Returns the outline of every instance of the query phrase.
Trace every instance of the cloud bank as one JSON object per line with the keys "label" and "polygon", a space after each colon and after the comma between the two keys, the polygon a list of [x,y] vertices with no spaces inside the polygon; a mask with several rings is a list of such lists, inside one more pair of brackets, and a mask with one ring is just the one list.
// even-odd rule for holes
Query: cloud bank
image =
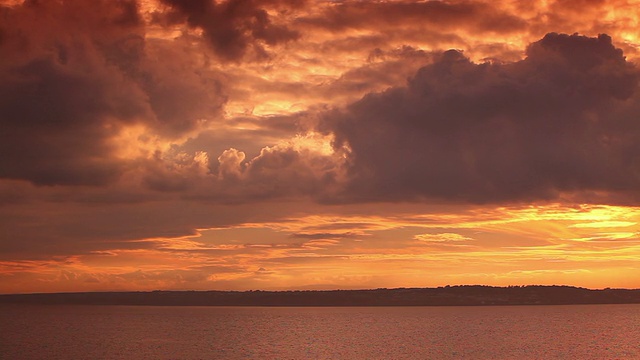
{"label": "cloud bank", "polygon": [[4,155],[0,160],[0,177],[27,180],[39,185],[106,185],[116,181],[129,165],[117,140],[127,128],[138,126],[144,129],[148,138],[158,136],[171,139],[181,136],[199,127],[202,121],[217,117],[225,99],[215,78],[188,60],[188,55],[167,47],[167,43],[146,41],[144,26],[135,1],[100,1],[90,2],[75,0],[62,2],[27,2],[18,6],[1,8],[3,21],[0,49],[3,55],[0,61],[0,124],[3,128],[0,138],[0,149]]}
{"label": "cloud bank", "polygon": [[349,182],[343,195],[353,201],[404,201],[436,199],[460,202],[491,203],[556,199],[564,192],[588,191],[637,192],[639,151],[637,146],[639,135],[637,124],[638,94],[638,69],[626,61],[621,50],[613,47],[610,36],[602,35],[597,38],[551,33],[529,46],[525,60],[512,63],[473,63],[460,52],[452,50],[443,53],[437,61],[420,69],[406,86],[368,95],[344,109],[326,115],[324,126],[336,136],[335,148],[349,147],[350,153],[347,168]]}

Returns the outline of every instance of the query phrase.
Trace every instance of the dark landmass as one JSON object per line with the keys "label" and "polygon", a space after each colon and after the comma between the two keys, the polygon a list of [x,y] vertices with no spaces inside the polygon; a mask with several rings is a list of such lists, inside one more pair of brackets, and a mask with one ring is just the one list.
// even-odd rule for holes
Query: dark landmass
{"label": "dark landmass", "polygon": [[548,305],[571,304],[617,304],[640,303],[640,289],[610,289],[596,290],[567,286],[519,286],[499,287],[471,285],[431,288],[409,288],[362,290],[298,291],[164,291],[138,292],[95,292],[73,293],[31,294],[14,294],[0,295],[0,303],[45,304],[119,305],[192,306],[469,306],[492,305]]}

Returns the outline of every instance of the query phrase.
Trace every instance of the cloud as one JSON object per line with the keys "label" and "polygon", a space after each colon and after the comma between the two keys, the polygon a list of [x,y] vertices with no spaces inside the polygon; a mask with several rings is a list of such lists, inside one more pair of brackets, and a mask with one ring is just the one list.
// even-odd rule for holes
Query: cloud
{"label": "cloud", "polygon": [[475,1],[459,2],[435,1],[414,2],[410,1],[367,2],[345,1],[326,7],[314,17],[308,17],[302,20],[306,23],[335,30],[353,28],[406,27],[416,25],[427,27],[452,29],[471,28],[481,31],[490,31],[503,33],[525,28],[526,24],[522,19],[502,11],[494,6],[484,3]]}
{"label": "cloud", "polygon": [[362,236],[362,234],[356,232],[348,231],[346,232],[335,232],[337,233],[329,232],[324,232],[320,233],[316,232],[304,233],[294,233],[289,236],[296,238],[312,240],[339,240],[343,239],[356,238]]}
{"label": "cloud", "polygon": [[[128,128],[139,126],[145,130],[144,138],[163,137],[169,139],[178,138],[200,126],[204,121],[218,116],[226,99],[221,89],[221,82],[215,73],[204,71],[189,52],[179,48],[179,41],[145,40],[145,29],[135,1],[73,1],[28,2],[12,7],[3,7],[0,48],[3,55],[0,61],[0,124],[4,130],[0,133],[0,150],[5,155],[0,160],[0,178],[27,180],[37,185],[107,185],[117,180],[132,164],[121,154],[123,147],[118,141]],[[126,146],[134,146],[128,140]]]}
{"label": "cloud", "polygon": [[143,120],[145,125],[149,127],[151,133],[155,133],[167,139],[178,139],[186,134],[190,135],[201,131],[206,127],[208,122],[220,118],[224,105],[227,101],[224,75],[219,72],[209,68],[207,59],[202,57],[199,50],[191,48],[180,39],[174,40],[164,40],[154,39],[146,42],[144,51],[134,69],[128,75],[144,93],[153,115]]}
{"label": "cloud", "polygon": [[457,202],[488,203],[557,199],[563,192],[637,192],[638,176],[638,131],[632,118],[640,103],[637,92],[639,71],[624,59],[623,52],[613,46],[610,37],[603,35],[596,38],[551,33],[529,46],[525,60],[507,64],[473,63],[457,51],[445,51],[437,61],[420,69],[404,87],[395,87],[381,93],[372,93],[342,110],[325,114],[324,131],[335,133],[335,149],[349,148],[350,154],[347,161],[348,184],[340,196],[352,201],[411,201],[435,199]]}
{"label": "cloud", "polygon": [[428,234],[419,234],[414,236],[414,239],[425,242],[447,243],[456,242],[462,242],[474,240],[470,238],[456,233],[442,233],[432,234],[426,233]]}
{"label": "cloud", "polygon": [[168,23],[184,21],[191,27],[201,29],[206,40],[215,52],[222,60],[231,61],[240,61],[250,50],[259,58],[269,57],[266,47],[295,40],[300,36],[298,32],[284,25],[273,23],[271,15],[264,7],[288,7],[301,5],[303,1],[295,0],[272,0],[268,1],[240,0],[231,0],[219,3],[211,0],[160,0],[165,4],[171,7],[172,11],[165,13],[155,13],[158,21]]}
{"label": "cloud", "polygon": [[108,119],[116,119],[121,124],[130,122],[147,112],[143,99],[144,95],[124,79],[116,68],[107,63],[106,55],[115,52],[125,33],[138,37],[140,30],[133,2],[120,2],[108,7],[104,2],[95,2],[99,12],[87,12],[87,17],[75,17],[89,10],[84,2],[72,1],[63,8],[61,4],[29,2],[15,8],[5,8],[3,35],[0,50],[4,55],[0,63],[0,120],[3,130],[0,135],[0,149],[4,155],[0,161],[0,177],[27,179],[38,184],[102,184],[110,181],[122,170],[121,165],[107,156],[110,150],[107,140],[115,130],[104,128]]}
{"label": "cloud", "polygon": [[304,136],[297,136],[292,139],[262,149],[259,155],[245,162],[245,153],[234,149],[225,150],[218,160],[218,175],[214,187],[206,186],[202,187],[200,195],[206,198],[222,200],[226,202],[243,203],[279,199],[319,199],[334,191],[336,186],[340,184],[342,177],[341,165],[343,160],[341,154],[332,152],[330,145],[330,139],[319,135],[310,133]]}

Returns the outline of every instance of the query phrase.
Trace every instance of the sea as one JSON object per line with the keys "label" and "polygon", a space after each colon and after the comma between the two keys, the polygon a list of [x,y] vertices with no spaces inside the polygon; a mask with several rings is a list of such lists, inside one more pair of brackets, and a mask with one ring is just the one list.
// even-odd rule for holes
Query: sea
{"label": "sea", "polygon": [[640,359],[640,305],[486,306],[462,307],[234,307],[23,305],[1,304],[0,309],[0,359],[14,360],[27,359],[335,359]]}

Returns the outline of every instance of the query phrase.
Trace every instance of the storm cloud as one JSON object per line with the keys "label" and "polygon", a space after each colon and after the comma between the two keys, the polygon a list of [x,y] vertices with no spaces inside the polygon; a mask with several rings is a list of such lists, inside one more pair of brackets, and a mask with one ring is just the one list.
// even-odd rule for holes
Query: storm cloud
{"label": "storm cloud", "polygon": [[40,185],[104,185],[115,181],[130,165],[116,154],[118,145],[114,141],[126,127],[140,125],[147,129],[147,136],[178,137],[196,128],[202,121],[218,114],[225,99],[215,75],[200,72],[192,62],[187,61],[184,52],[171,49],[162,41],[149,42],[145,41],[145,29],[135,1],[87,1],[75,0],[62,2],[26,2],[20,5],[0,8],[4,20],[1,26],[0,57],[0,124],[4,130],[0,133],[0,150],[4,155],[0,159],[0,177],[27,180]]}
{"label": "storm cloud", "polygon": [[281,6],[290,7],[300,6],[303,2],[299,0],[282,0],[258,1],[234,0],[223,2],[208,0],[162,0],[163,3],[169,5],[173,11],[156,14],[159,21],[169,23],[184,21],[190,26],[201,29],[204,37],[217,54],[222,60],[233,61],[241,60],[250,50],[258,58],[264,58],[269,56],[265,47],[298,39],[300,34],[286,26],[273,23],[265,7]]}
{"label": "storm cloud", "polygon": [[343,195],[353,201],[409,201],[436,199],[458,202],[499,202],[556,199],[564,192],[598,191],[637,192],[640,133],[632,109],[638,109],[638,69],[626,61],[621,50],[614,47],[609,36],[589,37],[551,33],[527,48],[527,58],[510,64],[473,63],[460,52],[452,50],[443,53],[437,61],[420,69],[408,82],[407,86],[368,95],[344,109],[327,115],[325,122],[326,129],[336,134],[335,148],[349,147],[350,153],[347,168],[350,180]]}

